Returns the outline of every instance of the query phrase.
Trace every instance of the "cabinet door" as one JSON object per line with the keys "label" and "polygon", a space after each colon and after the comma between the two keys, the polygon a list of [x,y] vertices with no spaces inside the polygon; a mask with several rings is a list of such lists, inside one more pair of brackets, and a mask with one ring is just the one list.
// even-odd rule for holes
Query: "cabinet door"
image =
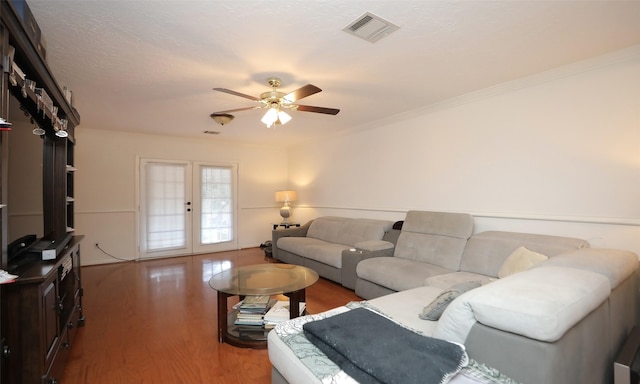
{"label": "cabinet door", "polygon": [[42,384],[55,384],[59,383],[64,371],[66,361],[70,352],[70,344],[68,340],[68,333],[65,328],[59,337],[60,347],[51,351],[55,356],[55,357],[42,379]]}
{"label": "cabinet door", "polygon": [[76,306],[76,312],[73,317],[75,320],[75,326],[84,326],[84,318],[82,305],[83,289],[82,287],[81,272],[80,245],[78,244],[72,252],[73,262],[74,293],[74,302]]}
{"label": "cabinet door", "polygon": [[54,280],[43,284],[43,301],[44,340],[45,354],[45,367],[49,367],[51,361],[55,354],[55,348],[58,342],[59,329],[59,318],[58,314],[59,310],[59,304],[57,291],[56,280]]}

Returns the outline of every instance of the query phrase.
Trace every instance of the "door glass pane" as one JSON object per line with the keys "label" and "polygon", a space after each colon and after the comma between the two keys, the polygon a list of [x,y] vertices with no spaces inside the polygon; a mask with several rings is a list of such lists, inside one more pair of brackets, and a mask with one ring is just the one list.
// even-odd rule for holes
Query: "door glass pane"
{"label": "door glass pane", "polygon": [[146,250],[151,251],[182,247],[186,246],[186,214],[185,177],[186,171],[184,165],[164,163],[146,163],[146,217],[147,223]]}
{"label": "door glass pane", "polygon": [[233,204],[232,171],[230,167],[201,166],[200,170],[201,190],[201,244],[211,244],[233,240]]}

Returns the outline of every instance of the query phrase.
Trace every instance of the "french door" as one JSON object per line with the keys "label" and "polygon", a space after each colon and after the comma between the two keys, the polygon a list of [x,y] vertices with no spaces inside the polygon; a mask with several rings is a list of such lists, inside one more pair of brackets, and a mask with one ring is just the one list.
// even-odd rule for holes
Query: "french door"
{"label": "french door", "polygon": [[139,220],[139,258],[149,258],[175,256],[238,249],[236,200],[237,182],[237,165],[148,159],[139,159],[138,194]]}

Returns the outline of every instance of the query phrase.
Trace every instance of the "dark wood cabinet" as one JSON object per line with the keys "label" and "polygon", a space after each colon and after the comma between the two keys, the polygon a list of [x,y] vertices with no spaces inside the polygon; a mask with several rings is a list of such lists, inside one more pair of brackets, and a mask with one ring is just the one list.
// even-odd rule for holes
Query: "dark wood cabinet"
{"label": "dark wood cabinet", "polygon": [[5,340],[12,350],[8,358],[7,379],[9,383],[37,383],[50,384],[59,383],[67,358],[78,328],[84,324],[84,317],[82,309],[82,297],[80,251],[81,236],[75,236],[56,260],[36,262],[25,266],[19,271],[20,277],[16,282],[5,286],[4,305],[7,334]]}

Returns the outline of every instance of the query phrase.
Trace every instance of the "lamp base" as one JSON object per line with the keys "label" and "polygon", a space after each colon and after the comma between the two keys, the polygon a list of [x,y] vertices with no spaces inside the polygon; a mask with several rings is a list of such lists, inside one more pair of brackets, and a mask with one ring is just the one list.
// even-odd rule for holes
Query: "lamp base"
{"label": "lamp base", "polygon": [[291,214],[291,209],[289,205],[287,204],[285,204],[280,210],[280,214],[283,219],[282,224],[289,224],[289,218]]}

